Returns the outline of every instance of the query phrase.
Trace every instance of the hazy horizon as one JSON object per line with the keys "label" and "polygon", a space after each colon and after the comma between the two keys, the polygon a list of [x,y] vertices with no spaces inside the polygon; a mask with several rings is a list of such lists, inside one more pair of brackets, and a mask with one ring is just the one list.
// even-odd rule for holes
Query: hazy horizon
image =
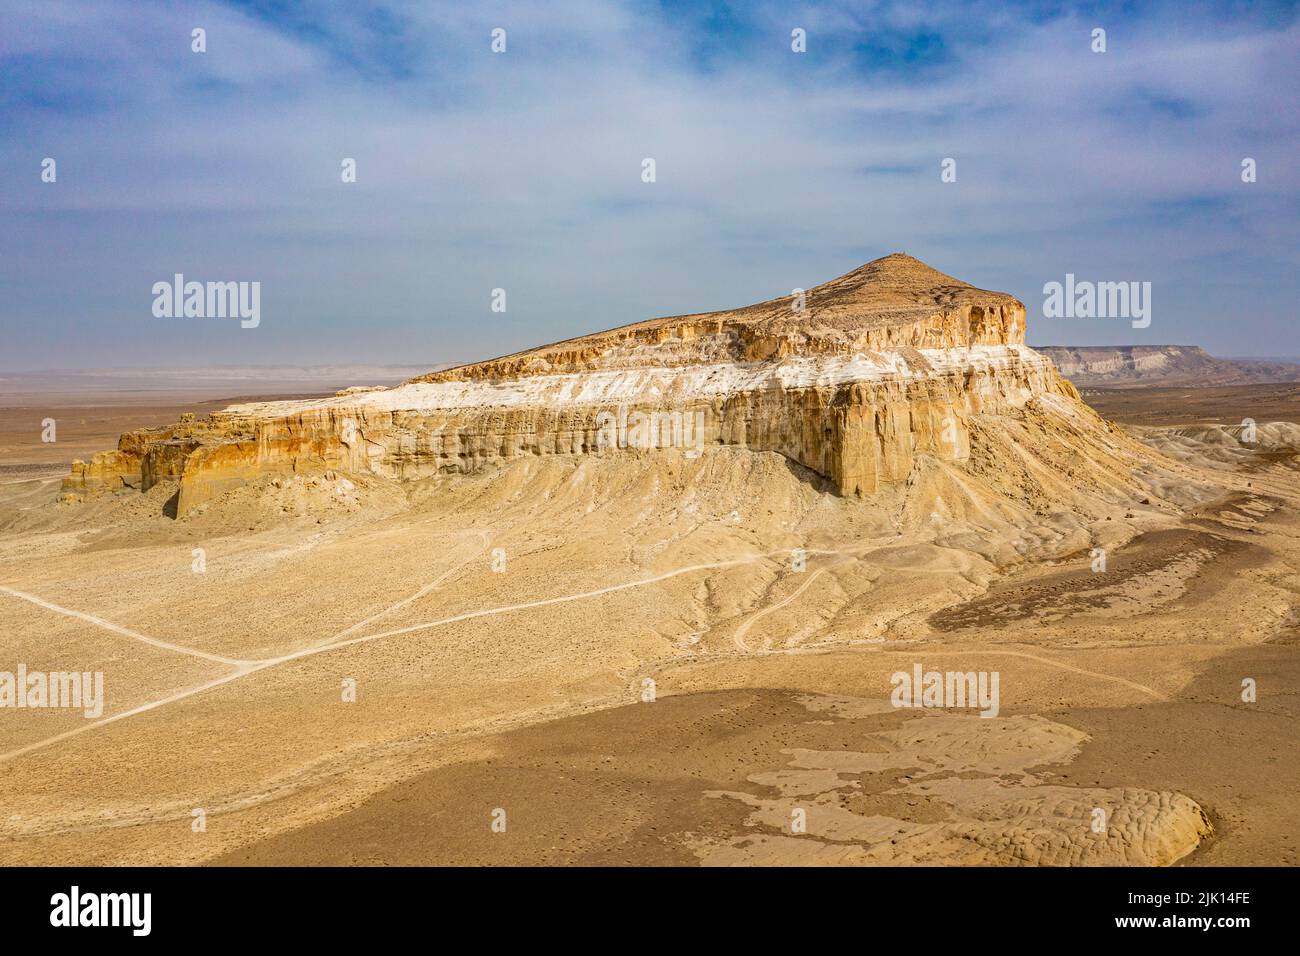
{"label": "hazy horizon", "polygon": [[[1294,314],[1300,291],[1296,114],[1300,36],[1295,5],[1084,4],[1051,11],[1038,4],[819,5],[562,2],[542,10],[512,1],[474,12],[446,3],[269,4],[236,2],[172,5],[110,2],[9,3],[0,15],[0,156],[7,227],[0,236],[0,369],[286,364],[460,364],[653,317],[731,308],[817,285],[898,249],[975,286],[1012,293],[1027,304],[1030,345],[1197,344],[1220,356],[1295,353]],[[1043,286],[1070,274],[1083,280],[1151,283],[1152,324],[1136,329],[1125,320],[1045,318]],[[154,286],[179,274],[192,281],[260,283],[260,321],[245,329],[236,318],[156,318]],[[506,312],[491,311],[494,289],[507,291]],[[941,181],[943,160],[955,159],[955,182]],[[804,31],[807,52],[793,51],[792,30]],[[493,30],[504,29],[504,52],[492,52]],[[655,181],[642,181],[645,158],[655,160]],[[1243,182],[1244,160],[1253,160],[1258,179]],[[1094,52],[1096,29],[1105,30],[1106,52]]]}

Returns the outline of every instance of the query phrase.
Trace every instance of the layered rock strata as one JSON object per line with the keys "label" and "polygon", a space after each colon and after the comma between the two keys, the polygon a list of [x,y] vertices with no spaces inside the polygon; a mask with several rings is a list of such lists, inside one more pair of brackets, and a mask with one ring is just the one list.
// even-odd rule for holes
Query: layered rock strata
{"label": "layered rock strata", "polygon": [[1158,346],[1047,346],[1037,350],[1051,358],[1062,374],[1081,387],[1170,386],[1228,386],[1254,384],[1300,382],[1300,362],[1218,358],[1195,346],[1162,345]]}
{"label": "layered rock strata", "polygon": [[613,454],[674,448],[691,457],[721,443],[780,453],[830,480],[841,495],[868,495],[907,477],[918,454],[955,462],[968,456],[971,416],[1005,413],[1041,396],[1078,397],[1047,359],[1023,345],[1025,307],[1011,296],[977,289],[896,253],[811,290],[734,311],[657,319],[424,376],[392,389],[350,390],[328,399],[247,404],[166,428],[123,434],[118,449],[75,464],[63,487],[71,495],[127,485],[145,490],[161,481],[179,481],[179,513],[263,474],[335,469],[409,480],[472,472],[519,456]]}

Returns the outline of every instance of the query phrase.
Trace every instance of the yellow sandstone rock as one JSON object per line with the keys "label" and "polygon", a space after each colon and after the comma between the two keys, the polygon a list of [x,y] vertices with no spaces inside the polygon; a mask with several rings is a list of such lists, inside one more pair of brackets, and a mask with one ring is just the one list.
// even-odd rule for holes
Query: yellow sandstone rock
{"label": "yellow sandstone rock", "polygon": [[347,389],[328,399],[246,404],[162,429],[123,434],[117,449],[74,464],[63,490],[76,493],[179,481],[178,514],[262,474],[340,470],[408,480],[472,472],[521,455],[622,454],[673,447],[692,457],[719,443],[778,452],[828,479],[841,494],[863,496],[907,477],[918,454],[959,462],[970,454],[970,416],[1012,414],[1034,398],[1051,395],[1076,403],[1078,394],[1043,356],[1024,346],[1025,306],[1010,295],[977,289],[902,254],[893,254],[811,290],[736,310],[651,320],[425,376],[391,389]]}

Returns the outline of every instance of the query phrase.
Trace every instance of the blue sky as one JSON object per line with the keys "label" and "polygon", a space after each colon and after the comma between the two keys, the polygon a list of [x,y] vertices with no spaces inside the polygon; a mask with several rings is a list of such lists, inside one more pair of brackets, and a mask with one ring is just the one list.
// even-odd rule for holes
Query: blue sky
{"label": "blue sky", "polygon": [[[1298,355],[1300,43],[1295,4],[735,3],[167,3],[6,2],[0,13],[0,369],[219,364],[436,363],[471,360],[657,315],[731,307],[814,285],[898,249],[979,286],[1012,292],[1029,305],[1031,344],[1197,343],[1225,355]],[[224,319],[155,319],[151,286],[179,272],[191,279],[260,281],[263,318],[255,330]],[[1152,282],[1152,325],[1139,331],[1122,319],[1045,319],[1042,286],[1069,273],[1081,279]],[[342,158],[356,158],[357,183],[341,183]],[[944,157],[957,159],[957,182],[939,181]],[[1258,182],[1241,182],[1242,158],[1257,160]],[[507,289],[507,312],[491,312],[491,289]],[[793,28],[807,30],[807,53],[790,51]],[[43,158],[57,160],[57,183],[41,182]],[[657,182],[641,182],[642,158],[656,159]],[[193,28],[206,30],[207,53],[191,52]],[[506,29],[506,53],[489,49],[494,27]],[[1106,29],[1107,52],[1089,49],[1096,28]]]}

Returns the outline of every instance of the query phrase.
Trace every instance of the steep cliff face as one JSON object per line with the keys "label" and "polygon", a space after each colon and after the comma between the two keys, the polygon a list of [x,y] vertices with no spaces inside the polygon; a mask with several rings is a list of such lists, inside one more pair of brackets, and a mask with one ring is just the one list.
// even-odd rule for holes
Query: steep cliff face
{"label": "steep cliff face", "polygon": [[795,293],[735,310],[654,319],[541,347],[495,359],[436,372],[413,380],[419,382],[510,378],[536,374],[588,371],[603,368],[692,365],[714,362],[750,362],[816,355],[848,355],[904,349],[945,349],[976,345],[1007,345],[1024,343],[1025,306],[1010,295],[978,289],[944,274],[905,254],[896,253],[869,263],[845,275],[799,294]]}
{"label": "steep cliff face", "polygon": [[907,477],[918,454],[956,462],[969,455],[972,416],[1006,414],[1043,395],[1076,402],[1078,395],[1046,359],[1023,345],[1025,307],[1011,296],[976,289],[898,253],[803,293],[728,312],[657,319],[419,378],[392,389],[350,390],[327,400],[246,404],[160,430],[127,433],[115,451],[76,464],[63,486],[70,496],[106,488],[179,481],[179,513],[262,474],[332,469],[371,473],[404,480],[473,472],[519,455],[633,455],[672,447],[692,458],[721,443],[780,453],[828,479],[842,495],[867,495]]}

